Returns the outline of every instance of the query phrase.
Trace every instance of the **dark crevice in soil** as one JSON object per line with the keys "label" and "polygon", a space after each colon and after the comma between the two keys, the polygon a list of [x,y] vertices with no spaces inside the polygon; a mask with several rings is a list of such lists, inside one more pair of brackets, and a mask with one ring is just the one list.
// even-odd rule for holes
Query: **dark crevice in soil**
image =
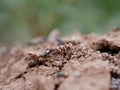
{"label": "dark crevice in soil", "polygon": [[18,79],[23,77],[23,75],[27,73],[26,71],[22,73],[15,77],[14,79]]}
{"label": "dark crevice in soil", "polygon": [[111,76],[115,78],[119,78],[120,80],[120,74],[111,72]]}
{"label": "dark crevice in soil", "polygon": [[54,90],[58,90],[58,89],[60,85],[59,84],[55,84],[55,86]]}
{"label": "dark crevice in soil", "polygon": [[[18,79],[23,78],[25,80],[26,80],[24,76],[23,75],[27,73],[26,71],[22,73],[11,79],[10,80],[9,82],[3,84],[3,86],[8,85],[13,81]],[[1,89],[0,88],[0,90],[1,90]]]}
{"label": "dark crevice in soil", "polygon": [[61,71],[64,66],[63,62],[61,66],[59,66],[59,70]]}
{"label": "dark crevice in soil", "polygon": [[120,50],[114,49],[110,49],[109,46],[107,46],[101,45],[103,46],[99,46],[101,47],[96,50],[99,51],[102,53],[106,53],[110,54],[114,56],[114,55],[119,53]]}
{"label": "dark crevice in soil", "polygon": [[[31,61],[28,66],[28,68],[31,68],[36,67],[42,65],[44,65],[44,63],[37,60],[33,60],[35,61]],[[45,66],[46,66],[46,65],[45,64]]]}

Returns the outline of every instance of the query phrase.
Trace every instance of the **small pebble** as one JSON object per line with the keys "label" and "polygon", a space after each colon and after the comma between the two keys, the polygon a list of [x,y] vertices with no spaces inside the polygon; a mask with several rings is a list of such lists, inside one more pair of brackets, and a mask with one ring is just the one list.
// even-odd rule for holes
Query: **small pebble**
{"label": "small pebble", "polygon": [[62,72],[58,72],[57,75],[57,77],[65,77],[65,74]]}
{"label": "small pebble", "polygon": [[80,77],[80,72],[78,71],[76,71],[72,74],[76,77]]}

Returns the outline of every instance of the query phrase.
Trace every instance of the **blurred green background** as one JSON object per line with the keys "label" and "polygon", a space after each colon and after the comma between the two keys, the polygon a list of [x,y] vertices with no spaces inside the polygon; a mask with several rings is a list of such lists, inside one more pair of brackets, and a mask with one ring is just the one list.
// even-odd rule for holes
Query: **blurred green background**
{"label": "blurred green background", "polygon": [[55,28],[60,29],[63,34],[74,32],[75,30],[79,30],[81,32],[85,34],[86,33],[94,32],[100,34],[102,34],[112,29],[113,28],[118,27],[120,23],[120,0],[0,0],[0,46],[4,43],[11,43],[16,41],[25,42],[29,40],[34,37],[40,36],[40,35],[44,36],[48,35],[49,32]]}

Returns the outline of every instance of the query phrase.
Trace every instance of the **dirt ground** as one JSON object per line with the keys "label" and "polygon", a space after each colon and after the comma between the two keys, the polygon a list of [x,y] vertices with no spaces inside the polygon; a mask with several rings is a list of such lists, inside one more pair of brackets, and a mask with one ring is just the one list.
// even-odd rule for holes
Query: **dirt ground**
{"label": "dirt ground", "polygon": [[58,32],[54,31],[46,38],[40,37],[32,40],[25,45],[13,45],[6,47],[2,47],[0,50],[0,90],[120,90],[120,29],[118,28],[117,28],[102,36],[97,36],[99,35],[93,34],[83,35],[79,33],[75,33],[71,35],[63,36],[65,37],[60,37],[60,35]]}

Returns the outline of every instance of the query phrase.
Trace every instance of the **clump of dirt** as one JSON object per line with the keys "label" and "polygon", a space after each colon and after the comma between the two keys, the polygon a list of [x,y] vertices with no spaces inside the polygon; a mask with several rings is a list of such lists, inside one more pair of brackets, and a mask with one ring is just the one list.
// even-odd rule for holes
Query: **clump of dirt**
{"label": "clump of dirt", "polygon": [[115,29],[110,32],[106,34],[103,36],[99,36],[95,34],[91,34],[87,35],[84,36],[78,33],[64,37],[60,37],[60,35],[56,31],[49,35],[48,38],[38,38],[31,41],[26,45],[24,46],[16,45],[9,47],[4,47],[0,49],[0,90],[120,90],[120,31],[119,29]]}

